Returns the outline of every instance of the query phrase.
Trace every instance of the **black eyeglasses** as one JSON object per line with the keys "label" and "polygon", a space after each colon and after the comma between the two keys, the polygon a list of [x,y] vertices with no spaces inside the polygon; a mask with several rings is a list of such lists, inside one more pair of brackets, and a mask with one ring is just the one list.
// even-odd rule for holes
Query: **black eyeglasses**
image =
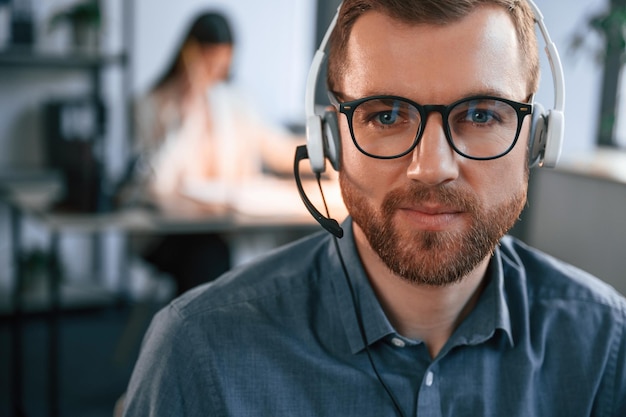
{"label": "black eyeglasses", "polygon": [[502,98],[490,96],[473,96],[459,100],[449,105],[421,105],[402,97],[385,95],[371,96],[352,101],[340,103],[331,92],[331,101],[347,118],[353,142],[362,153],[373,158],[386,159],[399,158],[411,152],[418,144],[423,134],[428,116],[432,112],[439,112],[442,117],[445,135],[451,147],[459,154],[467,158],[477,160],[487,160],[499,158],[511,151],[517,142],[525,116],[532,113],[532,104],[517,102]]}

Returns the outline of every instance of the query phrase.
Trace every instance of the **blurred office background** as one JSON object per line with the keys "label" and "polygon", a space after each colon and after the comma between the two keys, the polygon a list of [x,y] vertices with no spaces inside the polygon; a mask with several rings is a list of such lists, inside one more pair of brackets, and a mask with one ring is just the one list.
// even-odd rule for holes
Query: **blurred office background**
{"label": "blurred office background", "polygon": [[[125,173],[135,138],[132,101],[145,92],[170,59],[190,18],[201,9],[215,8],[232,19],[236,40],[233,82],[250,95],[267,120],[298,130],[304,126],[304,87],[310,60],[337,6],[338,0],[239,0],[100,0],[96,16],[91,1],[63,0],[0,0],[0,183],[38,179],[58,183],[48,168],[53,163],[66,163],[67,152],[85,152],[91,159],[80,176],[71,171],[66,184],[81,190],[70,203],[81,210],[95,212],[114,209],[110,196]],[[514,232],[530,243],[593,272],[626,294],[625,260],[626,226],[621,214],[626,203],[626,82],[620,82],[625,47],[612,51],[618,61],[605,58],[606,38],[588,23],[611,8],[626,8],[624,0],[536,0],[560,53],[566,77],[566,125],[562,167],[556,171],[533,170],[528,208]],[[46,308],[34,309],[23,319],[21,394],[27,416],[49,416],[51,402],[66,416],[111,416],[115,399],[124,391],[142,333],[152,312],[172,294],[165,284],[156,302],[139,311],[88,291],[79,294],[83,301],[62,310],[59,337],[59,398],[51,400],[48,377],[48,325]],[[91,239],[79,234],[62,234],[59,241],[64,282],[76,288],[104,287],[109,295],[123,288],[132,295],[130,302],[142,302],[142,275],[132,276],[120,273],[126,235],[118,230],[106,230],[94,251]],[[0,198],[0,415],[14,415],[13,341],[11,332],[15,269],[10,208]],[[38,221],[26,222],[19,236],[33,286],[48,275],[45,250],[51,237]],[[548,108],[553,104],[552,79],[543,55],[543,80],[537,100]],[[600,109],[608,101],[615,119],[607,138],[601,139]],[[80,143],[67,149],[59,136],[63,129],[70,130]],[[67,114],[64,127],[60,126],[61,113]],[[615,93],[613,103],[604,88]],[[317,96],[321,104],[325,99],[321,90]]]}

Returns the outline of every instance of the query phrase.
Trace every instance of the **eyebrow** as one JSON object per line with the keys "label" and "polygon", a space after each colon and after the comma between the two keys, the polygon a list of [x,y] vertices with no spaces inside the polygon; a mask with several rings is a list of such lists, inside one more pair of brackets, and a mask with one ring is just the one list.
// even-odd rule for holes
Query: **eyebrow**
{"label": "eyebrow", "polygon": [[[509,95],[500,90],[491,88],[483,88],[485,89],[471,90],[453,100],[450,101],[450,103],[467,98],[477,96],[490,96],[507,99],[515,101],[521,101],[517,98]],[[402,97],[423,105],[421,102],[405,96],[388,92],[378,92],[364,95],[362,97],[345,99],[347,98],[342,92],[330,91],[328,92],[331,104],[342,102],[352,101],[367,97],[376,96],[386,96],[384,95]],[[522,101],[528,101],[530,97],[524,97]],[[446,104],[444,103],[429,103],[432,104]]]}
{"label": "eyebrow", "polygon": [[515,98],[509,95],[501,90],[489,88],[477,90],[472,90],[468,93],[463,95],[461,98],[465,97],[478,96],[484,95],[510,99],[515,101]]}

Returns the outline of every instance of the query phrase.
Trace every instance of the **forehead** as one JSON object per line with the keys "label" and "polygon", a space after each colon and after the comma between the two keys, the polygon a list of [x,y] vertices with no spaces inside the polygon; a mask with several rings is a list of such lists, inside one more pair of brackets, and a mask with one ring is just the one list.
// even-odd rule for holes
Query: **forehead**
{"label": "forehead", "polygon": [[446,103],[469,95],[480,94],[493,94],[517,100],[525,100],[526,78],[516,33],[511,19],[503,8],[492,6],[482,6],[460,20],[446,25],[419,24],[413,25],[396,21],[378,12],[367,12],[355,22],[348,42],[347,55],[347,69],[341,84],[341,94],[350,99],[376,94],[387,94],[402,95],[423,103]]}

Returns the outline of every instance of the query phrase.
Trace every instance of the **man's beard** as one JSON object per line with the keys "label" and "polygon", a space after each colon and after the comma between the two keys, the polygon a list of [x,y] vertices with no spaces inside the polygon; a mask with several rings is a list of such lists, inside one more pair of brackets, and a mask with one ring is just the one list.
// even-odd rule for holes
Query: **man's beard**
{"label": "man's beard", "polygon": [[[445,286],[458,282],[493,252],[501,237],[514,225],[526,202],[526,187],[522,188],[508,200],[493,209],[485,210],[474,195],[462,190],[452,188],[446,185],[429,187],[413,182],[409,187],[391,190],[385,198],[381,208],[372,207],[365,198],[352,184],[340,170],[340,181],[344,202],[355,223],[362,229],[371,247],[390,270],[400,277],[412,283],[431,286]],[[399,207],[413,207],[427,202],[462,210],[470,219],[469,228],[461,230],[438,231],[402,230],[394,223],[394,217]]]}

